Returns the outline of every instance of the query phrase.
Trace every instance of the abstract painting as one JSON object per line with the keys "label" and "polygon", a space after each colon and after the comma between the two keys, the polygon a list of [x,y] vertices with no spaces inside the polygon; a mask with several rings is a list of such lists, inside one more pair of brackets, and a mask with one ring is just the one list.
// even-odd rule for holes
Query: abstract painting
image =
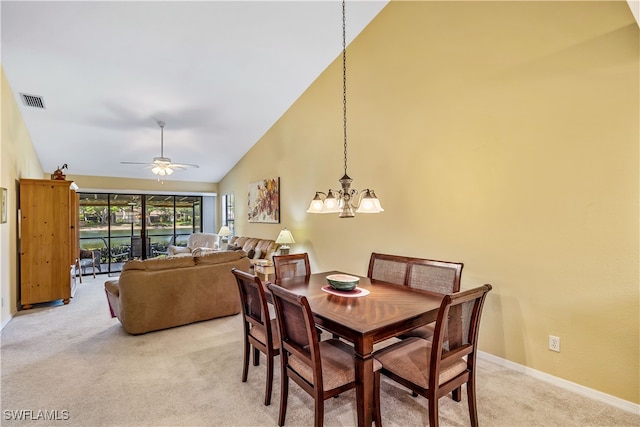
{"label": "abstract painting", "polygon": [[280,223],[279,179],[279,177],[275,178],[270,178],[249,184],[248,191],[248,222],[261,223]]}

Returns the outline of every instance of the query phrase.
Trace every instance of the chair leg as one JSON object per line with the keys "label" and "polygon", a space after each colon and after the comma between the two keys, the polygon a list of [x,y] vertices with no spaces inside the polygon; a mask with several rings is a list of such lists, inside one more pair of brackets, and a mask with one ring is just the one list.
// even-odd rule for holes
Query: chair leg
{"label": "chair leg", "polygon": [[433,394],[431,394],[428,399],[429,421],[430,427],[439,427],[438,406],[438,397]]}
{"label": "chair leg", "polygon": [[265,406],[269,406],[271,401],[274,365],[274,355],[267,355],[267,376],[266,381],[265,400],[264,402]]}
{"label": "chair leg", "polygon": [[473,373],[466,385],[467,389],[468,404],[471,424],[472,427],[478,427],[478,418],[476,400],[475,379]]}
{"label": "chair leg", "polygon": [[461,392],[461,386],[452,391],[452,399],[457,402],[460,402],[462,397]]}
{"label": "chair leg", "polygon": [[242,382],[246,382],[247,381],[248,373],[248,368],[250,355],[251,347],[245,335],[244,346],[243,365]]}
{"label": "chair leg", "polygon": [[253,348],[253,365],[255,366],[259,366],[260,358],[260,352],[258,348],[254,347]]}
{"label": "chair leg", "polygon": [[381,375],[379,370],[374,373],[374,419],[376,427],[381,427],[382,425],[381,414],[380,397],[381,389],[380,391],[381,381]]}
{"label": "chair leg", "polygon": [[319,396],[315,396],[315,402],[314,427],[323,427],[324,415],[324,400],[322,396],[318,395]]}
{"label": "chair leg", "polygon": [[278,423],[280,427],[284,426],[286,415],[288,395],[289,378],[286,374],[286,368],[283,365],[282,368],[281,391],[280,405]]}
{"label": "chair leg", "polygon": [[82,269],[80,265],[80,262],[77,258],[76,260],[76,264],[75,266],[78,272],[79,277],[80,281],[81,284],[82,282]]}

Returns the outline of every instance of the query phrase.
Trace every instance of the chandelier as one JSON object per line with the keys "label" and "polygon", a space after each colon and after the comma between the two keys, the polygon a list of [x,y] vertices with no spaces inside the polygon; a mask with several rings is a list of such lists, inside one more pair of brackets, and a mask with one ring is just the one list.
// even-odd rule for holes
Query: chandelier
{"label": "chandelier", "polygon": [[[351,218],[355,217],[354,208],[359,213],[378,213],[383,211],[379,201],[373,189],[366,189],[359,191],[351,188],[352,179],[347,175],[347,109],[346,86],[346,15],[345,0],[342,0],[342,37],[343,41],[342,45],[343,73],[343,122],[344,144],[344,176],[338,181],[342,184],[340,189],[329,189],[326,193],[317,191],[307,211],[309,213],[340,213],[339,218]],[[354,205],[352,201],[358,201]]]}

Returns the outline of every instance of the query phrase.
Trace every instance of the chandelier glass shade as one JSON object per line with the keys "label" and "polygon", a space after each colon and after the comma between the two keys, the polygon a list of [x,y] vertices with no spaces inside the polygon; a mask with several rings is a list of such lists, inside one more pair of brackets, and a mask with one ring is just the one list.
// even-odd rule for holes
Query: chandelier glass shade
{"label": "chandelier glass shade", "polygon": [[[330,189],[326,192],[316,191],[307,211],[307,213],[339,213],[339,218],[351,218],[355,217],[355,213],[379,213],[383,211],[380,203],[373,189],[366,189],[359,191],[351,188],[352,179],[347,175],[347,108],[346,85],[346,13],[345,0],[342,0],[342,28],[343,48],[342,52],[343,64],[343,122],[344,144],[344,174],[340,181],[341,185],[341,189]],[[354,205],[353,201],[357,201]]]}

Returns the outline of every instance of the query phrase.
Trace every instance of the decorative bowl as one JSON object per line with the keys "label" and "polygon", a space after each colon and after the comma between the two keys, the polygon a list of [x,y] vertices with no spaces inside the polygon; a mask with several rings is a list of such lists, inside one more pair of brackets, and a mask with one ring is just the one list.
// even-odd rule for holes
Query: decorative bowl
{"label": "decorative bowl", "polygon": [[359,282],[359,278],[352,276],[344,274],[334,274],[326,277],[328,284],[334,289],[342,291],[350,291],[356,288]]}

